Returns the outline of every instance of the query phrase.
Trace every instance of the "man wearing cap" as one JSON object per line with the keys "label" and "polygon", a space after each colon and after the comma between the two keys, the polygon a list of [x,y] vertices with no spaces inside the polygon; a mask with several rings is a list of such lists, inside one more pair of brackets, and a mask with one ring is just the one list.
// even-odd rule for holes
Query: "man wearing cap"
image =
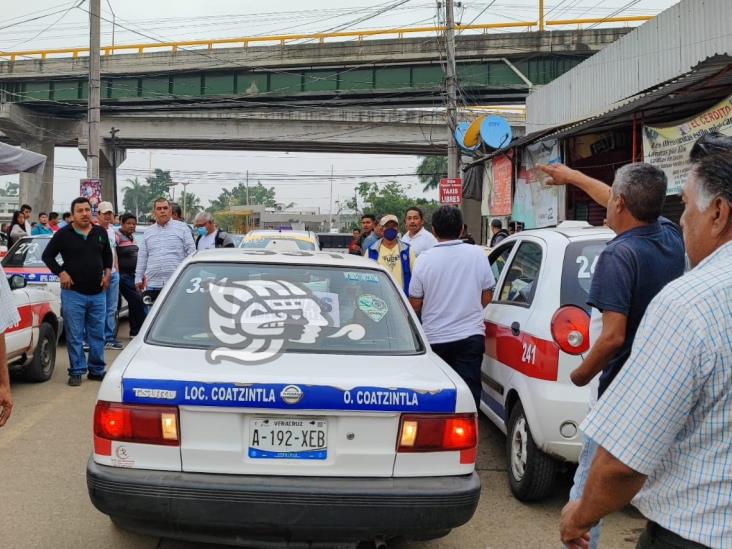
{"label": "man wearing cap", "polygon": [[122,350],[124,346],[116,339],[117,325],[117,313],[119,301],[119,285],[120,281],[116,251],[117,236],[113,224],[115,216],[113,206],[109,201],[104,201],[99,204],[98,211],[98,216],[99,226],[107,232],[113,256],[113,262],[112,273],[110,283],[105,292],[105,304],[106,308],[104,333],[105,337],[105,349]]}
{"label": "man wearing cap", "polygon": [[394,215],[390,214],[382,217],[379,224],[383,229],[383,236],[367,250],[368,257],[387,268],[405,293],[407,294],[415,259],[414,253],[409,245],[400,240],[398,231],[399,219]]}

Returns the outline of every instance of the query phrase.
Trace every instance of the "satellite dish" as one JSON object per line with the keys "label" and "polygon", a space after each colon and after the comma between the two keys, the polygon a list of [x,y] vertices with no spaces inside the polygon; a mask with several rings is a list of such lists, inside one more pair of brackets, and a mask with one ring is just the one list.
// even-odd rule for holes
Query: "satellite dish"
{"label": "satellite dish", "polygon": [[480,145],[480,129],[483,122],[486,117],[484,116],[480,116],[471,123],[470,124],[465,134],[464,142],[467,147],[476,147]]}
{"label": "satellite dish", "polygon": [[478,149],[479,144],[477,143],[472,146],[468,146],[465,142],[466,131],[467,132],[470,125],[468,122],[462,122],[457,125],[455,132],[455,138],[457,142],[461,149],[468,151],[473,151]]}
{"label": "satellite dish", "polygon": [[494,115],[490,115],[483,120],[480,127],[480,134],[483,141],[490,149],[499,149],[507,146],[512,141],[512,129],[508,122],[502,117]]}

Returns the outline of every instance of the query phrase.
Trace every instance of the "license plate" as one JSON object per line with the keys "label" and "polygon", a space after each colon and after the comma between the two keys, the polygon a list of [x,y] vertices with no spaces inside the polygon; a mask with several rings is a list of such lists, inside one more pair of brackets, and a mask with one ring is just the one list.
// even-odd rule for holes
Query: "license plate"
{"label": "license plate", "polygon": [[290,459],[323,460],[327,459],[327,419],[317,418],[264,417],[252,419],[249,432],[248,457],[258,459]]}

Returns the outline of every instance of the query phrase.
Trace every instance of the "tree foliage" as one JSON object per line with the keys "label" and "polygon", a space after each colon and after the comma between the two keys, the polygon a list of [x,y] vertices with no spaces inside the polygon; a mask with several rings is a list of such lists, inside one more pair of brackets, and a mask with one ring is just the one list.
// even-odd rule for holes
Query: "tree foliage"
{"label": "tree foliage", "polygon": [[256,185],[247,187],[244,183],[240,183],[235,187],[230,190],[225,188],[216,199],[212,201],[208,210],[212,212],[217,212],[229,210],[232,206],[253,205],[263,205],[269,208],[277,208],[276,193],[274,187],[265,187],[259,181]]}
{"label": "tree foliage", "polygon": [[13,197],[19,195],[19,184],[16,182],[6,182],[4,189],[0,188],[0,196]]}
{"label": "tree foliage", "polygon": [[[152,218],[153,202],[160,197],[171,199],[170,189],[175,186],[169,171],[156,169],[153,175],[146,178],[145,183],[141,183],[138,178],[127,180],[122,203],[124,210],[135,214],[141,220]],[[186,212],[188,219],[203,209],[200,198],[192,193],[185,193],[187,202]],[[178,202],[182,204],[183,193]]]}
{"label": "tree foliage", "polygon": [[447,177],[448,160],[446,156],[429,156],[422,159],[417,168],[417,175],[420,181],[424,185],[423,192],[439,188],[439,180]]}
{"label": "tree foliage", "polygon": [[[407,187],[397,182],[392,181],[381,185],[374,182],[362,182],[357,186],[356,191],[359,201],[364,206],[360,209],[364,213],[372,213],[378,217],[388,214],[394,214],[400,219],[402,228],[404,229],[404,218],[408,207],[417,206],[424,212],[426,222],[430,221],[432,213],[440,206],[436,201],[423,198],[411,198],[406,195]],[[347,202],[347,207],[355,211],[359,210],[355,197]]]}

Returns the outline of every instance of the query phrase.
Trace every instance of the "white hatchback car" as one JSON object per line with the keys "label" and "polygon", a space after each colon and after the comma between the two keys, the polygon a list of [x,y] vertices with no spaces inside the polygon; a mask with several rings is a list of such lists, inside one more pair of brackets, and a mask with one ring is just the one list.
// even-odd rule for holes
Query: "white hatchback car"
{"label": "white hatchback car", "polygon": [[589,347],[590,316],[587,300],[597,258],[614,234],[611,230],[592,226],[583,222],[566,222],[555,228],[524,231],[505,239],[491,253],[489,258],[497,283],[493,301],[486,309],[486,350],[482,370],[482,390],[481,409],[507,436],[508,475],[512,492],[519,500],[539,500],[551,493],[558,464],[563,461],[577,463],[582,440],[577,428],[587,413],[590,394],[588,387],[575,387],[569,377],[572,370],[578,367]]}
{"label": "white hatchback car", "polygon": [[376,263],[357,256],[320,252],[276,252],[269,250],[221,249],[198,252],[181,266],[153,306],[139,334],[117,358],[100,387],[94,421],[94,451],[87,468],[88,489],[93,504],[117,524],[141,532],[175,538],[243,544],[260,547],[325,541],[352,544],[365,539],[382,544],[392,537],[428,538],[441,536],[472,518],[478,502],[481,482],[474,470],[477,445],[477,413],[469,391],[459,376],[430,350],[415,314],[387,271]]}

